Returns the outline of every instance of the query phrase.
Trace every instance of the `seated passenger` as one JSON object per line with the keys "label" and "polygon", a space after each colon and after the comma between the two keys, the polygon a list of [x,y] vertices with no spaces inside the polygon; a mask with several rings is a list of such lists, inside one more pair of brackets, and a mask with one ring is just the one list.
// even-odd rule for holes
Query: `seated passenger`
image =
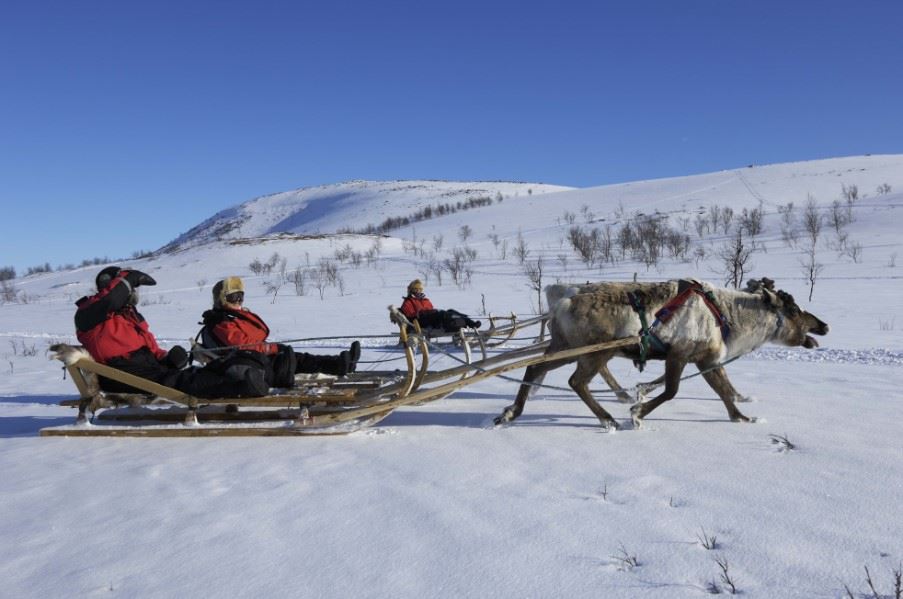
{"label": "seated passenger", "polygon": [[342,376],[355,371],[360,355],[360,341],[354,341],[348,349],[336,355],[317,355],[295,351],[289,346],[265,341],[271,332],[262,318],[244,306],[244,286],[240,277],[229,277],[216,283],[212,289],[213,308],[203,313],[203,328],[199,334],[201,345],[208,349],[234,347],[261,353],[269,358],[273,372],[271,382],[274,386],[293,387],[295,373],[322,373]]}
{"label": "seated passenger", "polygon": [[456,333],[462,328],[468,327],[473,328],[479,328],[482,323],[471,319],[469,316],[452,309],[436,310],[430,300],[425,296],[423,283],[417,278],[409,283],[407,290],[407,295],[403,300],[400,310],[409,320],[418,320],[422,328],[438,329],[450,333]]}
{"label": "seated passenger", "polygon": [[[95,281],[98,293],[78,300],[75,322],[78,339],[95,361],[198,397],[249,397],[266,395],[269,389],[265,379],[264,365],[246,361],[229,362],[215,361],[202,368],[195,367],[185,368],[190,361],[188,352],[179,345],[167,351],[160,348],[145,319],[136,309],[139,285],[156,285],[156,280],[143,272],[111,266],[103,269],[97,276]],[[145,392],[105,377],[99,377],[100,389],[113,392]]]}

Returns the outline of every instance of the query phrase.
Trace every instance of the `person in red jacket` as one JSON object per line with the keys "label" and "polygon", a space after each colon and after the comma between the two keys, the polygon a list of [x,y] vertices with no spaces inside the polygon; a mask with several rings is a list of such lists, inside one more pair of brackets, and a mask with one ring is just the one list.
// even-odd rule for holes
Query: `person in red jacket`
{"label": "person in red jacket", "polygon": [[355,371],[360,355],[360,341],[354,341],[349,349],[332,356],[297,352],[288,346],[267,341],[270,331],[263,319],[244,305],[244,285],[240,277],[229,277],[216,283],[213,288],[213,308],[203,313],[203,328],[200,334],[201,345],[208,349],[233,348],[261,353],[271,357],[273,371],[270,382],[278,386],[292,387],[295,373],[322,373],[342,376]]}
{"label": "person in red jacket", "polygon": [[465,327],[479,328],[482,323],[472,319],[468,316],[453,309],[439,310],[435,309],[431,301],[425,296],[423,284],[418,278],[409,283],[407,290],[407,295],[403,300],[400,310],[409,320],[417,319],[421,326],[425,328],[441,329],[446,332],[454,333]]}
{"label": "person in red jacket", "polygon": [[[204,368],[185,368],[190,361],[188,352],[179,345],[167,351],[161,348],[144,318],[136,308],[138,301],[138,287],[157,284],[152,277],[140,271],[112,266],[103,269],[94,280],[98,291],[95,295],[83,297],[76,302],[77,310],[74,318],[77,337],[95,361],[182,391],[198,397],[228,397],[265,395],[269,388],[265,380],[265,370],[251,365],[225,364],[221,362]],[[101,389],[113,392],[142,392],[127,385],[99,376]]]}

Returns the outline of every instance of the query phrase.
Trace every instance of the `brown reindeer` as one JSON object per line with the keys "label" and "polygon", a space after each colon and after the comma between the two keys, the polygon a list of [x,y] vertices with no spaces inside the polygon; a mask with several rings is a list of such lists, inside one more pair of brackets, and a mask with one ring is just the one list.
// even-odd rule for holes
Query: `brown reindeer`
{"label": "brown reindeer", "polygon": [[568,383],[606,428],[618,428],[616,421],[591,395],[588,385],[596,373],[601,373],[613,390],[621,388],[606,367],[608,362],[614,356],[628,357],[636,361],[652,359],[665,361],[664,391],[650,400],[632,406],[631,413],[635,427],[639,427],[643,418],[677,393],[682,372],[688,363],[694,363],[722,400],[732,421],[750,422],[733,403],[741,397],[731,384],[721,364],[726,360],[743,355],[767,343],[813,348],[819,346],[810,334],[825,335],[829,328],[823,321],[800,308],[788,293],[774,290],[770,278],[750,282],[746,291],[719,288],[693,281],[672,281],[660,283],[600,283],[577,286],[553,285],[545,288],[550,307],[549,327],[552,339],[546,354],[635,335],[642,330],[641,316],[645,315],[648,323],[647,348],[633,346],[583,355],[578,358],[546,362],[528,367],[514,404],[507,407],[495,420],[496,424],[513,421],[521,414],[534,383],[541,382],[547,372],[576,361],[577,366]]}

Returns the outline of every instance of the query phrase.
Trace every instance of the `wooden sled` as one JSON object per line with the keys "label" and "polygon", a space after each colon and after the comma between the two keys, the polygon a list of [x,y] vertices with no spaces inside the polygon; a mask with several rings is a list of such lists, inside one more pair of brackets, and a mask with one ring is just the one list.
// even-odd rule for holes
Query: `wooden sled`
{"label": "wooden sled", "polygon": [[[412,324],[415,334],[407,336],[407,320],[393,313],[403,345],[407,368],[397,379],[377,382],[371,373],[341,381],[349,386],[341,390],[338,382],[304,387],[280,394],[257,398],[200,399],[98,363],[76,352],[65,351],[70,346],[55,346],[51,348],[64,363],[81,395],[78,401],[79,414],[75,425],[47,428],[40,430],[41,436],[129,436],[133,437],[212,436],[290,436],[346,434],[377,423],[399,407],[426,403],[440,399],[464,387],[513,370],[548,361],[574,360],[581,355],[639,343],[639,336],[633,336],[597,344],[548,353],[548,342],[539,342],[439,371],[429,371],[429,347],[416,324]],[[145,391],[141,398],[103,393],[91,386],[90,379],[95,381],[98,374]],[[119,401],[129,406],[126,410],[98,412],[110,403]],[[422,362],[417,369],[414,348],[419,350]],[[150,399],[162,403],[164,407],[148,406]],[[94,413],[93,423],[88,422],[87,411]],[[247,407],[270,408],[266,410],[248,410]]]}
{"label": "wooden sled", "polygon": [[[376,423],[390,413],[391,409],[370,411],[363,415],[354,414],[361,407],[374,408],[390,400],[404,397],[414,389],[417,376],[414,353],[405,331],[400,331],[405,343],[406,371],[384,373],[357,373],[340,378],[328,377],[298,381],[296,388],[267,396],[251,398],[197,398],[183,392],[93,361],[83,350],[62,344],[52,346],[53,356],[63,362],[80,395],[78,400],[65,400],[62,404],[79,408],[75,424],[41,429],[40,436],[283,436],[347,434]],[[103,376],[138,389],[143,393],[107,393],[99,389],[98,376]]]}

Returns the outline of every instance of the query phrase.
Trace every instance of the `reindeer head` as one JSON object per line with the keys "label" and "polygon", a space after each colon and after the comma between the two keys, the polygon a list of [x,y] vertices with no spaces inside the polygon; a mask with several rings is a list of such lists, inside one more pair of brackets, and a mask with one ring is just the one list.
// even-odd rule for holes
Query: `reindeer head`
{"label": "reindeer head", "polygon": [[748,281],[746,291],[761,294],[766,304],[772,308],[779,316],[782,324],[777,332],[777,338],[788,346],[802,346],[808,348],[818,348],[818,343],[810,334],[822,336],[828,333],[829,329],[828,325],[815,316],[801,309],[790,294],[782,290],[774,291],[774,281],[767,278]]}

